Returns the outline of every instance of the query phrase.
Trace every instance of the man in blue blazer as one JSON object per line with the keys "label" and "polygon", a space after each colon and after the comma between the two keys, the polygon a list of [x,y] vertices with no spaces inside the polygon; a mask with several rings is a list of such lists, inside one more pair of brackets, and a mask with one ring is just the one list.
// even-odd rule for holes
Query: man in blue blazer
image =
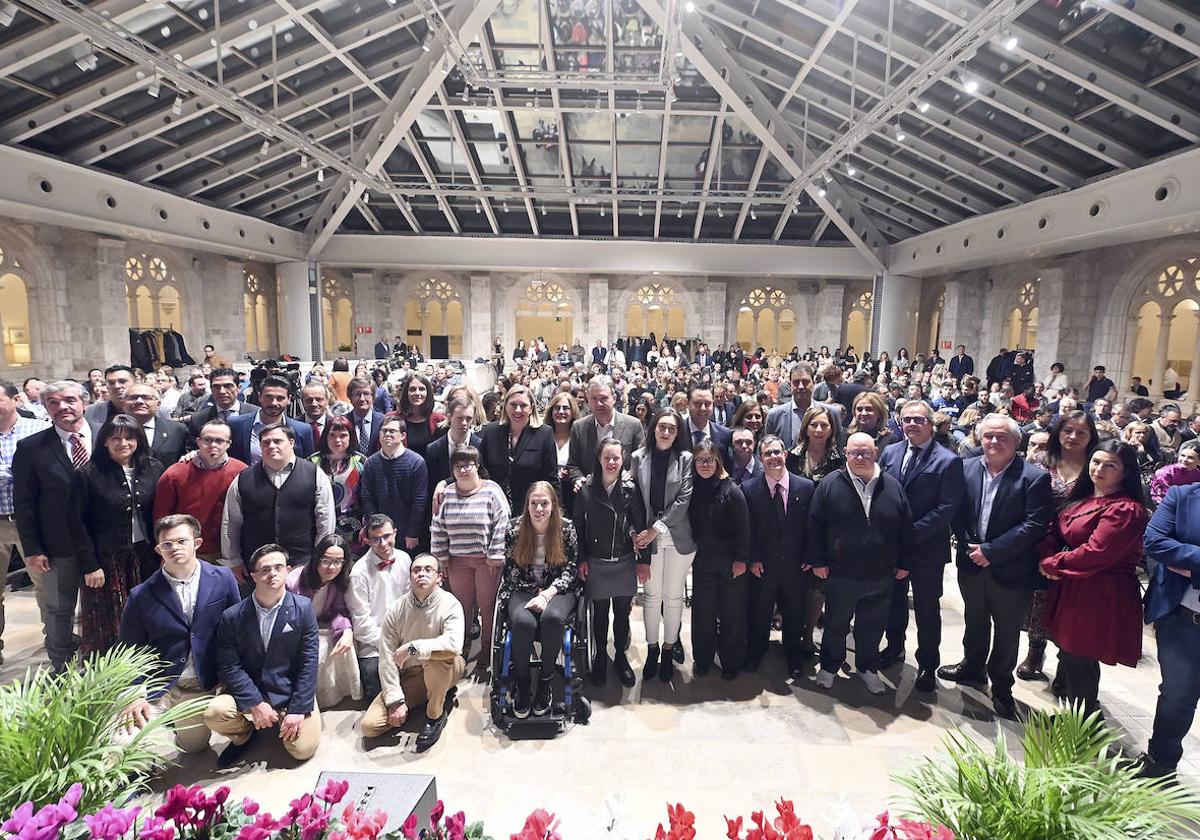
{"label": "man in blue blazer", "polygon": [[[779,436],[787,449],[791,450],[800,439],[803,415],[814,405],[827,405],[819,402],[814,403],[813,396],[815,376],[811,365],[805,362],[798,362],[790,368],[789,377],[791,392],[790,399],[770,409],[765,420],[764,433]],[[827,406],[832,410],[837,410],[832,406]]]}
{"label": "man in blue blazer", "polygon": [[259,394],[259,408],[256,413],[233,416],[228,419],[232,437],[229,456],[252,466],[257,464],[263,459],[257,433],[264,427],[277,423],[285,422],[295,430],[295,447],[297,456],[306,459],[315,452],[311,426],[284,414],[290,399],[290,386],[286,379],[276,376],[268,376],[262,381]]}
{"label": "man in blue blazer", "polygon": [[257,731],[277,726],[285,749],[293,758],[303,761],[313,756],[320,741],[321,724],[315,696],[319,651],[318,627],[309,599],[286,591],[285,584],[289,557],[280,545],[266,544],[252,554],[247,565],[255,585],[251,596],[224,611],[217,632],[217,665],[223,689],[210,703],[203,718],[210,729],[229,738],[231,742],[219,758],[218,767],[231,767],[245,751]]}
{"label": "man in blue blazer", "polygon": [[1200,483],[1171,487],[1146,528],[1144,547],[1151,578],[1145,606],[1145,622],[1155,624],[1161,680],[1152,733],[1143,763],[1142,775],[1158,777],[1173,773],[1183,755],[1183,741],[1191,727],[1200,694],[1200,576]]}
{"label": "man in blue blazer", "polygon": [[953,524],[957,547],[958,580],[965,607],[964,660],[937,670],[938,677],[956,682],[981,684],[990,679],[993,706],[998,716],[1012,718],[1016,713],[1011,691],[1018,654],[1020,633],[1034,590],[1046,585],[1039,571],[1038,542],[1045,537],[1054,510],[1049,473],[1016,457],[1022,437],[1018,423],[1006,415],[992,414],[984,418],[977,427],[984,453],[964,463],[965,495]]}
{"label": "man in blue blazer", "polygon": [[[197,552],[202,545],[200,524],[194,516],[174,513],[159,519],[155,526],[155,550],[162,559],[162,567],[132,591],[121,618],[120,641],[126,645],[150,647],[165,664],[161,673],[168,681],[166,689],[135,701],[125,712],[127,730],[140,729],[154,717],[187,700],[212,695],[218,681],[216,646],[217,627],[225,610],[241,602],[237,584],[230,570],[198,559]],[[200,712],[175,724],[175,740],[182,753],[197,753],[207,748],[211,734]]]}
{"label": "man in blue blazer", "polygon": [[965,345],[958,345],[955,355],[951,358],[948,364],[951,379],[957,384],[963,376],[974,374],[974,363],[973,358],[966,354]]}
{"label": "man in blue blazer", "polygon": [[883,669],[903,661],[908,615],[908,590],[911,582],[917,631],[917,690],[926,692],[936,689],[935,673],[940,663],[941,620],[940,605],[945,565],[949,563],[951,524],[965,491],[962,461],[948,449],[934,441],[934,410],[923,399],[906,402],[900,413],[900,421],[905,439],[885,448],[879,462],[881,469],[901,482],[908,500],[913,520],[914,555],[910,575],[894,582],[886,634],[887,643],[878,663]]}
{"label": "man in blue blazer", "polygon": [[775,604],[779,605],[783,618],[783,645],[789,672],[794,674],[802,668],[805,658],[814,653],[811,643],[805,643],[807,593],[814,584],[806,568],[807,535],[809,504],[814,491],[813,481],[786,471],[786,453],[782,441],[776,436],[765,435],[758,446],[763,469],[758,475],[741,486],[748,506],[752,552],[749,572],[746,671],[756,672],[768,649]]}
{"label": "man in blue blazer", "polygon": [[364,378],[354,378],[347,385],[347,395],[354,409],[348,416],[355,429],[358,452],[366,458],[379,450],[379,436],[385,415],[374,408],[374,387],[372,382]]}
{"label": "man in blue blazer", "polygon": [[688,412],[684,419],[685,448],[690,452],[699,441],[705,438],[711,438],[717,446],[727,473],[732,471],[731,433],[729,429],[712,420],[714,402],[713,393],[709,385],[692,385],[688,390]]}

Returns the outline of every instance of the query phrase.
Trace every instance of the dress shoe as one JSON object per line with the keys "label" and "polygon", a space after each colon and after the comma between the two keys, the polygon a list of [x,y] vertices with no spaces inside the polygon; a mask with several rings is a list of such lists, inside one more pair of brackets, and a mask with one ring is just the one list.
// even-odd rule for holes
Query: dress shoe
{"label": "dress shoe", "polygon": [[1147,752],[1138,757],[1135,763],[1138,768],[1137,775],[1138,778],[1162,778],[1176,774],[1176,767],[1161,763],[1156,760]]}
{"label": "dress shoe", "polygon": [[814,681],[819,688],[827,690],[832,688],[836,675],[834,672],[822,669],[817,674]]}
{"label": "dress shoe", "polygon": [[1014,720],[1016,717],[1016,704],[1011,694],[998,694],[993,696],[993,708],[997,716],[1009,720]]}
{"label": "dress shoe", "polygon": [[920,668],[913,687],[918,691],[927,693],[936,691],[937,685],[936,686],[935,674],[932,669]]}
{"label": "dress shoe", "polygon": [[254,741],[257,731],[252,731],[244,742],[240,744],[230,742],[218,758],[217,763],[218,769],[227,769],[236,765],[242,758]]}
{"label": "dress shoe", "polygon": [[618,653],[614,661],[614,667],[617,673],[619,680],[624,687],[629,688],[633,687],[636,682],[635,674],[623,651]]}
{"label": "dress shoe", "polygon": [[941,679],[954,682],[975,685],[986,685],[987,681],[986,675],[981,672],[966,667],[965,661],[953,665],[943,666],[937,670],[936,675]]}
{"label": "dress shoe", "polygon": [[552,678],[539,678],[536,692],[533,699],[532,706],[532,711],[535,716],[542,716],[548,713],[553,703],[552,682]]}
{"label": "dress shoe", "polygon": [[878,669],[881,670],[887,669],[904,662],[905,654],[903,649],[898,649],[888,648],[880,653],[878,660]]}
{"label": "dress shoe", "polygon": [[738,671],[735,670],[722,668],[721,673],[721,679],[725,681],[732,681],[736,679],[738,675]]}
{"label": "dress shoe", "polygon": [[422,753],[428,750],[437,742],[445,727],[449,714],[449,708],[446,708],[440,717],[428,720],[415,740],[415,753]]}
{"label": "dress shoe", "polygon": [[647,652],[642,674],[644,679],[648,680],[657,675],[659,666],[660,648],[657,644],[648,645]]}
{"label": "dress shoe", "polygon": [[693,672],[695,676],[700,677],[706,676],[710,673],[712,666],[711,664],[697,663],[693,665]]}
{"label": "dress shoe", "polygon": [[878,675],[877,671],[867,670],[855,672],[872,695],[879,695],[884,693],[886,687]]}
{"label": "dress shoe", "polygon": [[683,664],[685,661],[685,652],[681,643],[677,641],[671,648],[673,657],[674,664]]}
{"label": "dress shoe", "polygon": [[593,685],[601,686],[606,683],[607,676],[608,658],[606,654],[601,653],[597,655],[591,663],[590,674],[590,679]]}
{"label": "dress shoe", "polygon": [[658,671],[659,678],[664,682],[670,682],[673,677],[674,671],[674,658],[673,649],[680,647],[677,643],[673,648],[662,648]]}

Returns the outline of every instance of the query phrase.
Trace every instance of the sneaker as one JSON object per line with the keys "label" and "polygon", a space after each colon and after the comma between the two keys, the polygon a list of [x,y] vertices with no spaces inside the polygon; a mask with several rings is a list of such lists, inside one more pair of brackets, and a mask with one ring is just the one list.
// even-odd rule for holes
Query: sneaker
{"label": "sneaker", "polygon": [[857,675],[863,682],[871,694],[879,695],[885,692],[885,686],[876,671],[858,671]]}
{"label": "sneaker", "polygon": [[821,669],[815,677],[815,683],[819,688],[827,690],[832,688],[836,676],[834,672]]}
{"label": "sneaker", "polygon": [[514,687],[515,693],[513,699],[513,713],[516,718],[521,719],[525,719],[530,715],[531,707],[531,691],[528,677],[514,676]]}
{"label": "sneaker", "polygon": [[539,678],[537,688],[532,705],[532,711],[535,716],[542,716],[548,713],[552,705],[553,700],[552,691],[552,679],[547,679]]}

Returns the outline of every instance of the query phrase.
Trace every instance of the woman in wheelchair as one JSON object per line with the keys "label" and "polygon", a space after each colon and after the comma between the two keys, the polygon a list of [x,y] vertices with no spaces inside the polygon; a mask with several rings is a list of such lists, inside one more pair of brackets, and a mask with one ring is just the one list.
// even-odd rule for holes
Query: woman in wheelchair
{"label": "woman in wheelchair", "polygon": [[[509,522],[505,540],[506,560],[498,598],[498,606],[507,612],[511,627],[511,658],[514,689],[513,712],[517,718],[527,718],[531,710],[536,715],[545,715],[553,705],[552,678],[562,644],[565,627],[571,620],[582,584],[578,576],[576,531],[572,522],[563,518],[558,497],[549,481],[537,481],[529,488],[523,512]],[[531,662],[535,633],[541,643],[541,666],[536,692],[531,687]]]}
{"label": "woman in wheelchair", "polygon": [[634,536],[646,527],[643,504],[632,479],[621,479],[624,462],[622,444],[617,438],[609,437],[599,441],[596,466],[576,497],[574,521],[580,546],[579,573],[593,607],[592,630],[596,653],[591,666],[592,683],[602,686],[606,680],[608,663],[607,647],[610,605],[613,617],[613,636],[615,644],[613,663],[620,682],[627,688],[635,685],[635,675],[625,653],[630,641],[630,617],[633,598],[637,590],[637,557],[634,546]]}

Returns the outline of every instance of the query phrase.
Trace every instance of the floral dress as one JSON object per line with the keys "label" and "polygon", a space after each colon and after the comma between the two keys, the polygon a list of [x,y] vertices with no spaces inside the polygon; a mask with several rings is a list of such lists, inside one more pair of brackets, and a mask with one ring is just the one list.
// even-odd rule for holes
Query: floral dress
{"label": "floral dress", "polygon": [[[365,460],[361,454],[355,454],[327,474],[331,482],[335,512],[336,532],[352,545],[356,545],[363,522],[358,488]],[[320,468],[320,455],[314,455],[309,459]]]}

